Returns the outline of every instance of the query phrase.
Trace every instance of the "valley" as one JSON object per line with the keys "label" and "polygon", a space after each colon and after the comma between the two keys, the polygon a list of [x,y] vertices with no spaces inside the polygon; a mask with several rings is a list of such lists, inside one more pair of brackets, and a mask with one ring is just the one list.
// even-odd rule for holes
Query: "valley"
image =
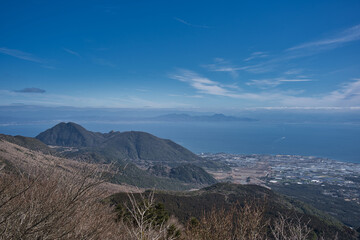
{"label": "valley", "polygon": [[144,194],[149,194],[148,188],[155,192],[155,201],[164,205],[166,210],[184,224],[192,217],[200,218],[203,211],[212,211],[212,207],[229,209],[235,204],[244,204],[254,201],[263,204],[264,220],[276,218],[279,214],[289,216],[294,219],[299,218],[307,221],[315,236],[322,235],[324,231],[331,236],[337,233],[341,239],[352,239],[356,234],[353,229],[359,226],[359,164],[349,163],[341,163],[327,159],[294,155],[245,155],[220,153],[216,154],[204,153],[197,155],[170,140],[160,138],[144,132],[117,132],[101,133],[89,131],[77,124],[71,123],[61,123],[41,133],[35,138],[5,135],[0,135],[0,159],[1,169],[6,172],[31,172],[35,169],[52,168],[59,174],[67,175],[77,173],[78,169],[89,168],[101,169],[103,182],[101,189],[107,193],[109,203],[120,208],[122,203],[126,202],[130,192],[137,198]]}

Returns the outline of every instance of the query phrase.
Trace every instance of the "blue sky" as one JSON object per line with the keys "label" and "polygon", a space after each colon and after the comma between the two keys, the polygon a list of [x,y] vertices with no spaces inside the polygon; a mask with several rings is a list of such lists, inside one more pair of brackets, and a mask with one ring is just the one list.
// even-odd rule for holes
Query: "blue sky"
{"label": "blue sky", "polygon": [[209,110],[218,111],[222,109],[230,110],[259,108],[274,109],[360,109],[360,1],[326,1],[0,1],[0,105],[19,105],[127,108],[159,108]]}

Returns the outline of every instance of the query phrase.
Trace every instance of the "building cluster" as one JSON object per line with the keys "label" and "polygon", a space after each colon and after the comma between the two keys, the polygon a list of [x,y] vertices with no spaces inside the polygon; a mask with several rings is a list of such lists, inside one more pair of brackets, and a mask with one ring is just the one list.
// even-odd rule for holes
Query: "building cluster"
{"label": "building cluster", "polygon": [[360,204],[360,164],[347,162],[342,162],[329,159],[311,156],[289,155],[269,155],[253,154],[249,155],[220,153],[214,154],[201,153],[200,156],[214,161],[219,161],[228,166],[233,170],[239,171],[239,169],[255,169],[263,172],[261,178],[262,184],[271,187],[275,185],[280,185],[285,186],[293,184],[301,185],[306,184],[317,185],[322,187],[322,194],[338,198],[342,198],[346,201],[352,201]]}

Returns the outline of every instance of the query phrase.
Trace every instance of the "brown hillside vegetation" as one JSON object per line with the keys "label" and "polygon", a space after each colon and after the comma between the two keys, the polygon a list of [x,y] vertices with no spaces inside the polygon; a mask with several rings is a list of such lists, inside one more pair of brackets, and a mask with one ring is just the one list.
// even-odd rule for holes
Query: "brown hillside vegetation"
{"label": "brown hillside vegetation", "polygon": [[[205,212],[197,219],[192,218],[185,224],[180,224],[174,217],[170,217],[164,209],[157,203],[153,193],[149,194],[128,194],[128,201],[123,202],[125,207],[120,216],[118,210],[114,209],[106,199],[113,190],[125,190],[123,185],[111,190],[103,180],[102,175],[110,171],[107,165],[90,164],[73,161],[44,154],[21,147],[15,144],[0,140],[0,240],[21,239],[110,239],[166,240],[175,239],[193,240],[204,239],[224,240],[247,239],[251,240],[264,239],[283,239],[300,240],[313,239],[312,231],[303,220],[294,221],[282,215],[270,221],[264,217],[264,207],[254,203],[249,203],[238,205],[234,204],[230,209],[215,208]],[[127,187],[127,191],[135,189]]]}
{"label": "brown hillside vegetation", "polygon": [[[102,169],[102,171],[111,171],[111,166],[104,164],[94,164],[76,161],[51,155],[45,154],[41,152],[32,150],[0,139],[0,167],[10,171],[14,170],[30,174],[36,169],[39,171],[46,169],[51,169],[60,175],[73,175],[77,174],[85,169]],[[141,189],[128,185],[113,184],[105,181],[101,186],[101,190],[106,190],[109,194],[117,192],[137,192],[142,191]]]}

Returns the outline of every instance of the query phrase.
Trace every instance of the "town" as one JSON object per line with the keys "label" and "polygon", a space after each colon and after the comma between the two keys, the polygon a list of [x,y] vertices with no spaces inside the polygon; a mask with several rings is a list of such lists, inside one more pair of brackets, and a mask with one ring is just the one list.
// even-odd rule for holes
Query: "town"
{"label": "town", "polygon": [[213,154],[207,153],[203,153],[199,155],[206,159],[224,164],[229,168],[221,170],[208,170],[218,181],[226,181],[243,184],[255,184],[274,189],[285,188],[291,185],[316,185],[321,188],[321,194],[335,198],[339,198],[349,202],[360,204],[360,164],[346,162],[342,162],[329,159],[311,156],[287,155],[266,155],[254,154],[248,155],[219,153]]}

